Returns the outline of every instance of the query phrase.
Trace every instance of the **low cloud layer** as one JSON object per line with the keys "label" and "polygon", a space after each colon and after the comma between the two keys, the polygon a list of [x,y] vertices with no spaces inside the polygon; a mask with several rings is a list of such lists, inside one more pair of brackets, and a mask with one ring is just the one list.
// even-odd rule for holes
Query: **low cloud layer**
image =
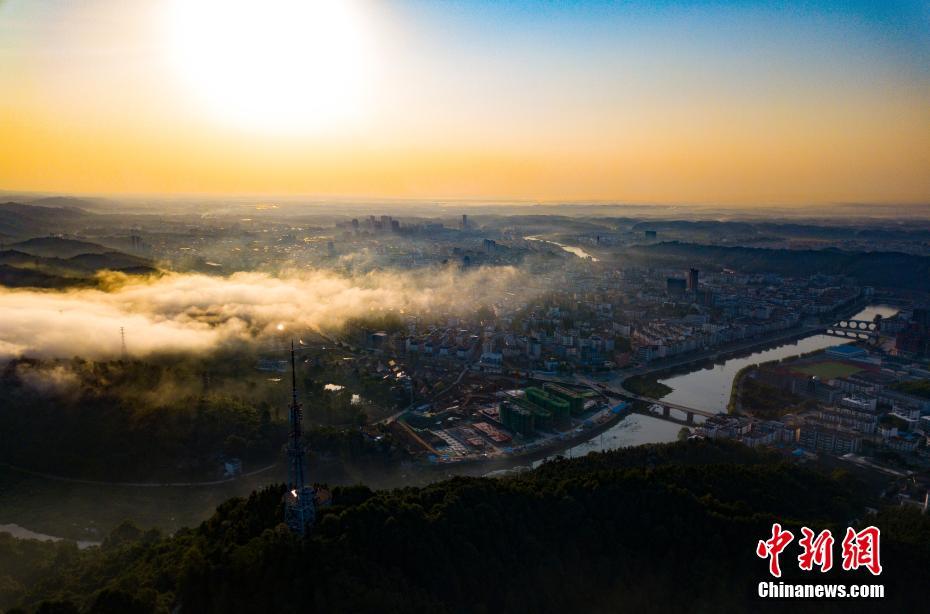
{"label": "low cloud layer", "polygon": [[77,355],[96,358],[120,354],[120,327],[125,327],[128,350],[134,355],[174,351],[205,351],[228,341],[252,339],[271,332],[281,323],[294,330],[334,330],[350,319],[383,310],[400,310],[419,313],[442,309],[464,311],[496,300],[519,285],[520,276],[514,268],[498,267],[462,272],[452,269],[399,273],[372,273],[362,276],[348,277],[324,271],[278,276],[256,273],[237,273],[227,277],[175,273],[147,280],[116,275],[104,278],[103,289],[56,292],[0,288],[0,359],[25,355],[41,357],[69,357]]}

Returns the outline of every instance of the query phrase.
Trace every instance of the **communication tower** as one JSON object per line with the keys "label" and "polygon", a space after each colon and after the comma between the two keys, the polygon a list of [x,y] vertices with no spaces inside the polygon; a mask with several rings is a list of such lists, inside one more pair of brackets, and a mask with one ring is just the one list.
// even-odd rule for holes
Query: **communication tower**
{"label": "communication tower", "polygon": [[292,340],[290,354],[292,378],[292,400],[289,411],[289,418],[290,430],[287,451],[289,466],[289,479],[288,488],[285,494],[285,522],[293,532],[303,535],[315,520],[315,493],[313,487],[305,485],[305,454],[302,438],[302,410],[301,405],[298,401],[296,383],[296,365],[294,345]]}

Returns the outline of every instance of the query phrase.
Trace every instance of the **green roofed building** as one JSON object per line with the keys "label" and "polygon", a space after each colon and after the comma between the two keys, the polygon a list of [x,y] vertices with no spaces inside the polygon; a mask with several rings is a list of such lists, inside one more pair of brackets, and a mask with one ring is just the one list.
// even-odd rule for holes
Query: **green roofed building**
{"label": "green roofed building", "polygon": [[585,397],[581,394],[575,391],[553,383],[546,383],[543,388],[550,394],[568,402],[571,414],[576,416],[584,411]]}
{"label": "green roofed building", "polygon": [[527,436],[534,434],[536,427],[536,413],[530,409],[515,403],[505,401],[500,404],[500,422],[507,428],[522,435]]}
{"label": "green roofed building", "polygon": [[525,398],[529,403],[543,411],[550,414],[553,426],[562,429],[570,427],[570,403],[566,400],[553,395],[542,389],[534,387],[528,387],[525,392]]}

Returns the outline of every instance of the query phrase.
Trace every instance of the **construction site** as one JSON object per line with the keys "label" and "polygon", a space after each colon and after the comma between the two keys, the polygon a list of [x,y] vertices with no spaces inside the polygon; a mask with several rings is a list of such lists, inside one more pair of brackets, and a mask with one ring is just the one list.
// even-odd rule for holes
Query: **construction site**
{"label": "construction site", "polygon": [[485,380],[479,384],[462,383],[462,396],[450,395],[450,399],[460,399],[443,404],[436,402],[411,409],[403,413],[390,423],[390,428],[412,455],[433,463],[451,463],[470,462],[533,454],[558,449],[574,441],[590,436],[594,430],[617,419],[628,405],[590,389],[549,382],[542,382],[517,388],[494,385]]}

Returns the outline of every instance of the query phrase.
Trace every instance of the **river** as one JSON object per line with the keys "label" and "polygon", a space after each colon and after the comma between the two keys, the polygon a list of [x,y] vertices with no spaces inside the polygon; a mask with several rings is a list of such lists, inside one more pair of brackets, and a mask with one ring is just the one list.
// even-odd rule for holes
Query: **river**
{"label": "river", "polygon": [[559,247],[565,251],[583,259],[588,259],[594,262],[598,262],[597,258],[588,253],[583,249],[579,247],[562,244],[558,242],[533,236],[528,236],[523,239],[530,241],[537,241],[549,243]]}
{"label": "river", "polygon": [[[826,335],[816,335],[784,343],[740,357],[729,359],[723,363],[666,378],[658,381],[674,389],[663,400],[713,412],[724,411],[729,400],[733,381],[737,372],[746,366],[811,352],[838,344],[848,343],[839,338]],[[615,449],[626,446],[675,441],[681,427],[674,423],[638,414],[631,414],[600,435],[563,453],[564,456],[581,456],[591,451]],[[877,314],[888,318],[898,312],[898,308],[879,304],[866,307],[851,319],[872,320]]]}
{"label": "river", "polygon": [[[283,479],[282,475],[268,474],[203,488],[135,488],[65,483],[20,474],[0,466],[0,489],[5,503],[0,512],[0,524],[0,532],[10,532],[19,537],[56,539],[49,535],[35,532],[13,523],[24,523],[40,530],[67,525],[72,536],[83,534],[82,527],[99,527],[103,534],[123,519],[132,518],[144,527],[157,526],[170,531],[182,526],[193,526],[210,514],[216,505],[232,496],[246,494],[255,489]],[[816,335],[729,360],[722,364],[661,380],[674,389],[665,399],[713,411],[721,411],[728,401],[734,375],[743,366],[807,352],[844,342],[838,338]],[[557,454],[561,456],[579,457],[593,451],[677,440],[681,425],[640,414],[629,414],[605,432]],[[432,474],[416,475],[414,469],[395,468],[379,482],[370,475],[353,475],[331,480],[324,476],[320,478],[331,483],[356,483],[364,481],[380,487],[414,484],[432,475],[429,481],[447,475]],[[895,314],[897,309],[884,305],[873,305],[856,314],[855,318],[870,320],[878,313],[886,317]],[[89,542],[78,542],[83,547],[94,544]]]}
{"label": "river", "polygon": [[598,436],[559,453],[553,456],[576,457],[583,456],[592,451],[602,451],[652,443],[661,443],[675,441],[681,428],[679,424],[639,414],[629,414],[618,423]]}
{"label": "river", "polygon": [[[848,343],[839,338],[826,335],[815,335],[786,343],[742,357],[730,359],[721,364],[680,375],[673,376],[659,381],[673,389],[663,400],[713,412],[724,411],[729,401],[733,380],[738,371],[747,366],[811,352],[831,346]],[[852,319],[871,320],[877,315],[889,317],[897,313],[897,309],[887,305],[871,305],[856,314]]]}

